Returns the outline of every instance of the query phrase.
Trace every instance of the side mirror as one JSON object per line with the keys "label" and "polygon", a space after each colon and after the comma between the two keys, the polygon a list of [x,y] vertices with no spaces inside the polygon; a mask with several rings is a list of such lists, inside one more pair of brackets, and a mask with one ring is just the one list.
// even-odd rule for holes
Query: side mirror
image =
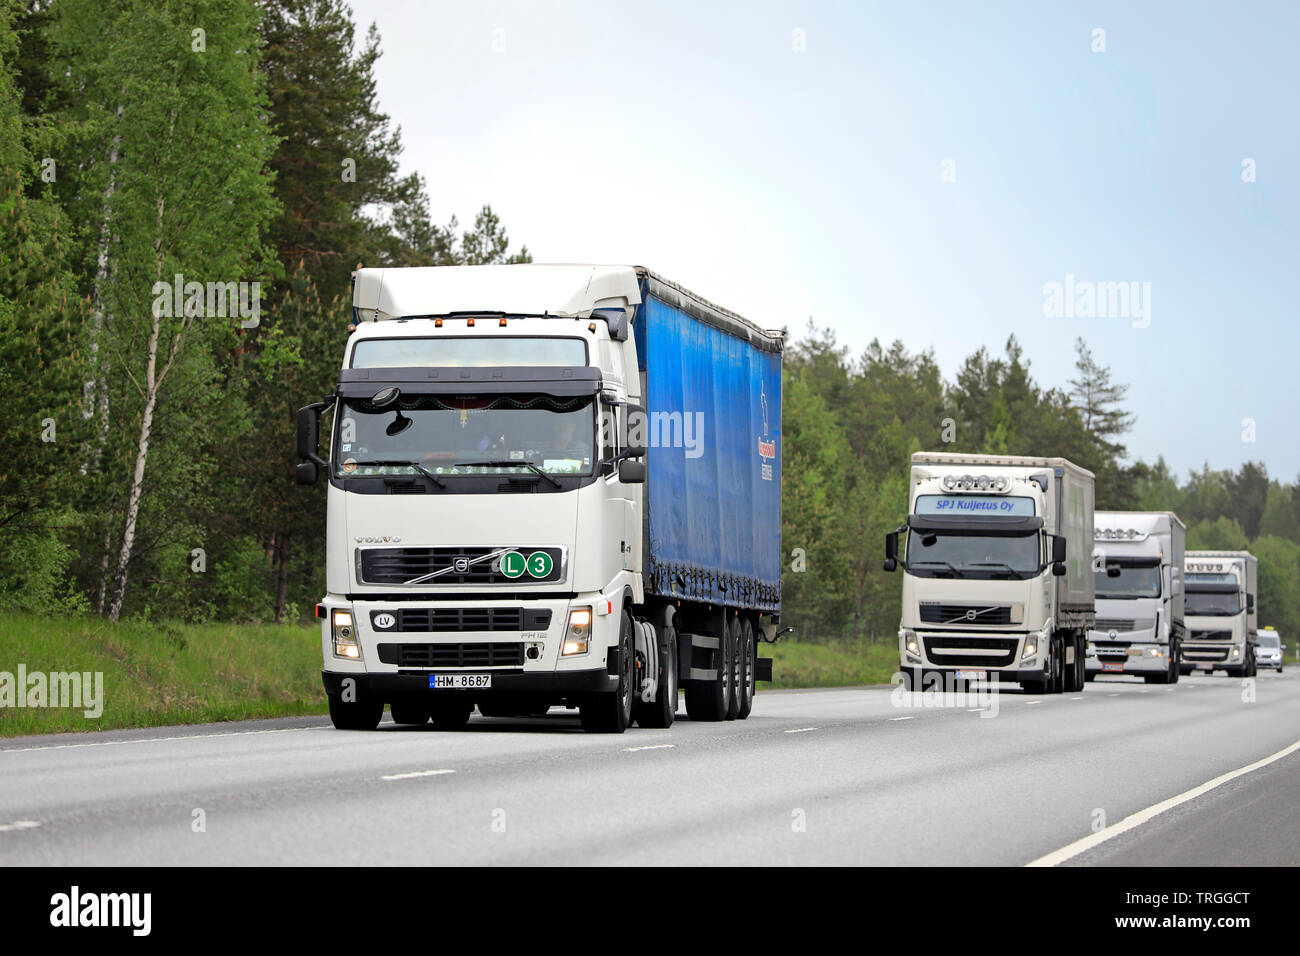
{"label": "side mirror", "polygon": [[624,448],[623,454],[629,458],[643,458],[647,452],[645,445],[630,445]]}
{"label": "side mirror", "polygon": [[1054,562],[1052,565],[1052,574],[1058,577],[1067,575],[1067,566],[1062,562]]}
{"label": "side mirror", "polygon": [[307,461],[297,464],[295,472],[295,480],[297,485],[312,485],[316,484],[318,477],[317,465],[311,461]]}
{"label": "side mirror", "polygon": [[893,531],[886,534],[885,541],[885,558],[883,569],[887,572],[894,572],[898,564],[898,531]]}
{"label": "side mirror", "polygon": [[623,460],[619,462],[618,472],[619,481],[626,484],[637,484],[644,483],[646,479],[646,467],[644,463],[639,461]]}
{"label": "side mirror", "polygon": [[313,405],[298,409],[297,415],[297,454],[300,459],[310,460],[317,457],[319,418],[319,408]]}
{"label": "side mirror", "polygon": [[1060,563],[1065,561],[1067,554],[1066,547],[1067,543],[1065,537],[1058,535],[1054,535],[1052,549],[1052,563]]}

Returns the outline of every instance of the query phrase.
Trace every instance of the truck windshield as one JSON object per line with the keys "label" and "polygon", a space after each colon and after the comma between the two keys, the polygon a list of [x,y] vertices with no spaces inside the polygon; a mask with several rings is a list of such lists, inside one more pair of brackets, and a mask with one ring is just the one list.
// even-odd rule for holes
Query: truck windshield
{"label": "truck windshield", "polygon": [[1118,599],[1133,599],[1159,597],[1161,593],[1161,579],[1159,563],[1135,564],[1108,562],[1105,570],[1095,572],[1095,589],[1097,598]]}
{"label": "truck windshield", "polygon": [[1185,593],[1185,614],[1189,616],[1231,616],[1241,612],[1240,598],[1238,592],[1201,592],[1190,590]]}
{"label": "truck windshield", "polygon": [[1040,570],[1040,539],[1037,532],[1014,534],[997,534],[913,529],[909,533],[906,563],[906,571],[921,576],[984,578],[1021,578],[1035,576]]}
{"label": "truck windshield", "polygon": [[396,402],[380,408],[365,400],[344,400],[336,427],[333,460],[337,478],[419,474],[412,462],[441,477],[487,474],[531,474],[530,464],[546,474],[588,475],[592,473],[595,420],[592,396],[560,397],[537,394],[423,395],[403,393]]}

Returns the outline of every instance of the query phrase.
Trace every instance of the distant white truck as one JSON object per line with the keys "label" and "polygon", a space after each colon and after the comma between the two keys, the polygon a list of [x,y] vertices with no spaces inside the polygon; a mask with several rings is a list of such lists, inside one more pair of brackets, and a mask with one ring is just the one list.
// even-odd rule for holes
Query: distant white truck
{"label": "distant white truck", "polygon": [[[1084,687],[1086,635],[1095,618],[1093,561],[1094,513],[1094,474],[1061,458],[916,453],[912,458],[907,524],[887,535],[885,569],[893,572],[901,562],[904,573],[899,645],[900,669],[913,688],[930,686],[935,673],[957,684],[979,679],[1018,682],[1029,693],[1076,691]],[[898,548],[905,533],[905,552]]]}
{"label": "distant white truck", "polygon": [[1185,525],[1171,512],[1097,512],[1095,518],[1095,551],[1099,553],[1100,566],[1096,572],[1096,621],[1090,633],[1085,669],[1089,680],[1102,673],[1136,674],[1149,683],[1176,683],[1180,674],[1179,657],[1185,636],[1183,572],[1186,534]]}
{"label": "distant white truck", "polygon": [[1231,676],[1255,676],[1258,610],[1258,561],[1249,551],[1187,551],[1185,564],[1186,612],[1187,639],[1182,652],[1181,672],[1224,670]]}

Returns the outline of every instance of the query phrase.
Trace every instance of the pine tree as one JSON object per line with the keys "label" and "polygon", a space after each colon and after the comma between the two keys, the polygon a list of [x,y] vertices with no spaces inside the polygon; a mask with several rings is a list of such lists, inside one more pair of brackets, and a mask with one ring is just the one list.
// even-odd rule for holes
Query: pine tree
{"label": "pine tree", "polygon": [[1109,369],[1096,363],[1082,336],[1076,340],[1076,369],[1078,377],[1068,381],[1072,388],[1070,396],[1082,416],[1084,428],[1098,446],[1114,458],[1124,458],[1126,448],[1112,439],[1127,432],[1135,422],[1135,416],[1124,410],[1121,405],[1128,393],[1129,385],[1112,383]]}

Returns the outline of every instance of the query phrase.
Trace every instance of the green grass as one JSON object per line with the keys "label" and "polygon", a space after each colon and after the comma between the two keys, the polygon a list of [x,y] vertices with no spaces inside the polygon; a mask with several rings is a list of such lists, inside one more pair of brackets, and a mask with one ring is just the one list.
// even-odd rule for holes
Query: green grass
{"label": "green grass", "polygon": [[0,737],[42,733],[96,730],[325,713],[326,701],[320,681],[321,659],[319,631],[315,627],[254,625],[180,625],[161,622],[107,622],[97,618],[43,618],[13,614],[0,616],[0,671],[15,675],[21,662],[29,674],[68,671],[103,673],[103,715],[87,719],[82,709],[0,707]]}
{"label": "green grass", "polygon": [[899,659],[897,643],[891,642],[840,642],[825,644],[805,643],[783,639],[774,645],[760,644],[759,655],[773,657],[773,682],[769,686],[777,688],[792,688],[842,686],[888,683],[891,677],[898,669]]}

